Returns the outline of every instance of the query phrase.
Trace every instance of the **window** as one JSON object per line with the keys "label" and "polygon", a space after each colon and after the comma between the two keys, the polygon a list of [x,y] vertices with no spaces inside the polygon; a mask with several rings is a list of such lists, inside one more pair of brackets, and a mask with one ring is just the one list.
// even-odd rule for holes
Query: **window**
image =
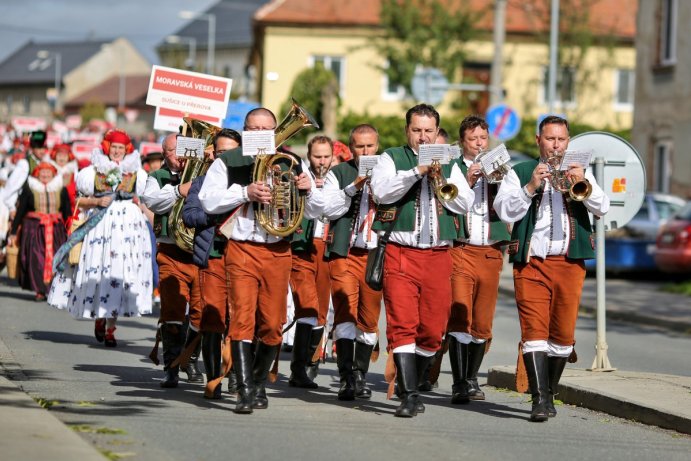
{"label": "window", "polygon": [[634,101],[635,79],[635,71],[628,69],[617,69],[615,73],[615,109],[620,110],[632,110]]}
{"label": "window", "polygon": [[669,193],[670,179],[671,170],[670,166],[672,147],[672,142],[667,140],[656,142],[654,153],[654,190],[665,193]]}
{"label": "window", "polygon": [[665,66],[670,66],[676,64],[676,48],[678,0],[661,0],[661,9],[659,29],[660,32],[658,53],[659,57],[659,64]]}
{"label": "window", "polygon": [[341,95],[343,97],[344,87],[344,69],[345,59],[342,57],[315,55],[310,58],[310,67],[313,67],[319,63],[323,65],[325,69],[331,70],[336,76]]}
{"label": "window", "polygon": [[[402,85],[391,82],[387,74],[383,71],[382,82],[382,92],[381,96],[382,100],[389,101],[399,101],[404,99],[405,95],[405,89]],[[384,66],[388,68],[389,64],[388,60]]]}
{"label": "window", "polygon": [[[568,67],[562,67],[558,69],[555,100],[555,104],[562,105],[575,105],[575,69]],[[542,100],[541,103],[544,104],[548,103],[549,87],[549,67],[544,67],[543,72]]]}

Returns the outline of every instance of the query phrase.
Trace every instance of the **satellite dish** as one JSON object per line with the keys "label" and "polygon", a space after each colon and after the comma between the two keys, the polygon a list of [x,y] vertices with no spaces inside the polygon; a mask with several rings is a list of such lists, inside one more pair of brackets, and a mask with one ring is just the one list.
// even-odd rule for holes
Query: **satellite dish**
{"label": "satellite dish", "polygon": [[610,200],[610,209],[604,217],[605,231],[615,230],[624,226],[636,215],[644,200],[646,181],[645,168],[639,154],[628,142],[613,134],[605,132],[594,131],[580,134],[572,138],[568,148],[575,150],[592,150],[591,168],[598,157],[604,159],[604,178],[596,178],[598,183]]}

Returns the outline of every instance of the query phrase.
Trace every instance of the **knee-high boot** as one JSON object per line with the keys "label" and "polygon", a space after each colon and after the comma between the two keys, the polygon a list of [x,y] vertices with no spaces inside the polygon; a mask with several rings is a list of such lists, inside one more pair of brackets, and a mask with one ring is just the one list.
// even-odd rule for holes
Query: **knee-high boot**
{"label": "knee-high boot", "polygon": [[312,335],[312,327],[310,324],[297,322],[292,353],[291,367],[291,375],[289,381],[289,386],[314,389],[318,388],[318,385],[311,380],[307,374],[306,369],[312,356],[308,357]]}
{"label": "knee-high boot", "polygon": [[[417,382],[418,384],[417,389],[420,390],[420,384],[425,377],[429,378],[429,370],[432,364],[436,358],[436,355],[430,356],[429,357],[418,354],[415,354],[417,374]],[[424,413],[425,409],[422,399],[418,395],[417,406],[417,413]]]}
{"label": "knee-high boot", "polygon": [[253,377],[253,361],[252,344],[244,341],[231,341],[231,351],[234,369],[238,385],[238,394],[236,406],[233,412],[241,414],[248,414],[253,412],[253,407],[255,396],[255,389]]}
{"label": "knee-high boot", "polygon": [[353,364],[355,383],[355,397],[363,399],[367,399],[371,398],[372,393],[370,388],[367,385],[366,378],[374,345],[369,345],[355,340],[354,359],[354,366]]}
{"label": "knee-high boot", "polygon": [[[195,347],[190,356],[187,365],[182,369],[187,375],[188,382],[193,383],[202,382],[204,381],[202,373],[198,370],[198,361],[201,349],[201,340]],[[199,333],[188,326],[186,339],[184,347],[186,348],[195,340]]]}
{"label": "knee-high boot", "polygon": [[548,375],[549,395],[547,405],[548,417],[555,417],[557,413],[554,403],[554,397],[557,393],[557,387],[567,361],[567,357],[548,357]]}
{"label": "knee-high boot", "polygon": [[532,408],[530,420],[534,422],[542,422],[547,421],[548,417],[547,404],[549,395],[548,382],[547,353],[543,351],[537,351],[523,354],[530,389],[532,397]]}
{"label": "knee-high boot", "polygon": [[451,404],[465,404],[469,403],[470,397],[468,391],[467,372],[468,374],[468,345],[459,342],[453,335],[449,335],[449,356],[451,364],[453,380]]}
{"label": "knee-high boot", "polygon": [[280,345],[270,346],[263,343],[264,342],[258,342],[255,354],[252,373],[256,394],[252,407],[255,409],[266,409],[268,406],[268,400],[265,387],[267,378],[272,365],[279,351]]}
{"label": "knee-high boot", "polygon": [[400,417],[413,417],[417,415],[418,411],[418,404],[419,396],[417,388],[418,373],[416,363],[416,353],[394,353],[394,360],[397,372],[396,375],[397,384],[400,395],[401,403],[395,412],[395,416]]}
{"label": "knee-high boot", "polygon": [[[318,350],[322,344],[322,337],[325,330],[324,326],[312,327],[311,337],[307,357],[308,361],[307,372],[307,376],[313,381],[317,377],[319,369],[319,357],[315,362],[313,359]],[[322,356],[320,349],[318,357]]]}
{"label": "knee-high boot", "polygon": [[179,366],[171,366],[172,364],[182,351],[185,337],[181,325],[170,323],[162,323],[160,327],[165,376],[163,381],[159,385],[164,388],[172,388],[177,387],[178,383]]}
{"label": "knee-high boot", "polygon": [[468,364],[467,379],[466,377],[468,394],[470,400],[485,400],[485,394],[479,387],[477,375],[484,357],[487,343],[476,343],[472,342],[468,344]]}
{"label": "knee-high boot", "polygon": [[[202,333],[201,347],[203,360],[207,378],[207,383],[221,376],[222,357],[221,354],[222,333],[208,332],[210,333]],[[204,398],[216,399],[220,399],[222,392],[222,385],[219,383],[213,390],[211,395],[204,394]]]}
{"label": "knee-high boot", "polygon": [[355,340],[342,338],[336,341],[337,353],[337,362],[340,378],[340,387],[338,393],[338,399],[344,401],[351,401],[355,399],[355,378],[353,370]]}

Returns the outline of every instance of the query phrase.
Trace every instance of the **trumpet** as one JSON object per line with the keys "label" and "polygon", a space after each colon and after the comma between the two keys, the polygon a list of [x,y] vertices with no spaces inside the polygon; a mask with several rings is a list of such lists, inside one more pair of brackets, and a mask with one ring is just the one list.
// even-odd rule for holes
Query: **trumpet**
{"label": "trumpet", "polygon": [[548,167],[550,175],[550,182],[553,188],[559,192],[564,194],[568,193],[569,200],[578,201],[584,201],[592,194],[592,186],[586,178],[573,183],[567,170],[561,170],[561,165],[564,154],[555,150],[544,162]]}
{"label": "trumpet", "polygon": [[458,194],[458,188],[454,184],[448,183],[441,170],[441,163],[437,160],[433,160],[429,168],[430,168],[429,177],[431,181],[431,185],[438,200],[444,202],[454,200]]}

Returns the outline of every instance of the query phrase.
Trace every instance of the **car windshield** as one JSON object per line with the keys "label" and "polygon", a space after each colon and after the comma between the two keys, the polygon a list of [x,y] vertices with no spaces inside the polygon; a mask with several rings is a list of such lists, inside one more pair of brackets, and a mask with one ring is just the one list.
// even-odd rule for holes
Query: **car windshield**
{"label": "car windshield", "polygon": [[689,201],[683,208],[676,213],[676,217],[680,219],[689,220],[691,220],[691,201]]}
{"label": "car windshield", "polygon": [[679,210],[682,208],[679,204],[666,201],[659,200],[655,200],[655,205],[658,212],[659,218],[661,220],[666,220],[668,219]]}

